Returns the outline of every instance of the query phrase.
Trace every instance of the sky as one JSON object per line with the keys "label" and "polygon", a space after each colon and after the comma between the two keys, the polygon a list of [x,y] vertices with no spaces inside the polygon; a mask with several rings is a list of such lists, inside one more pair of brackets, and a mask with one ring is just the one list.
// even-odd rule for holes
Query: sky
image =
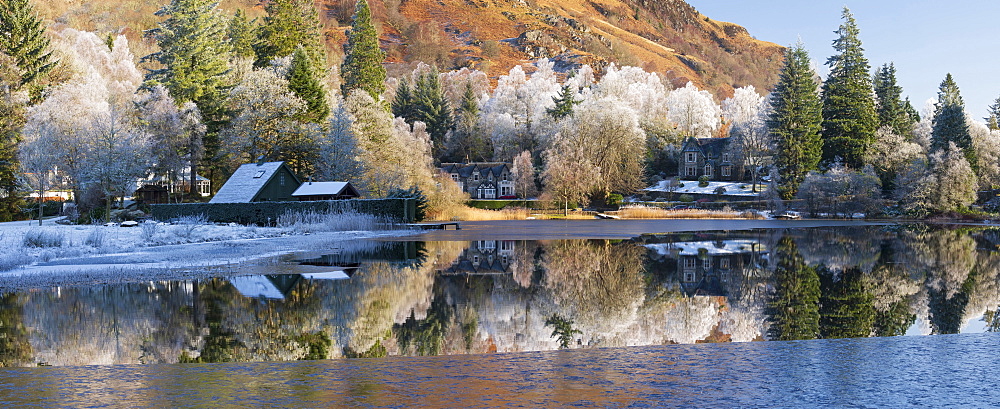
{"label": "sky", "polygon": [[831,44],[842,21],[842,7],[849,7],[857,22],[865,54],[873,69],[889,62],[896,64],[898,82],[917,110],[921,112],[928,99],[936,97],[940,84],[948,73],[952,74],[960,89],[968,111],[976,118],[985,117],[987,109],[1000,95],[1000,1],[992,0],[909,1],[893,0],[858,1],[854,4],[827,0],[755,0],[733,1],[709,0],[686,0],[704,15],[716,20],[730,22],[746,27],[754,38],[787,46],[802,40],[811,57],[819,66],[819,74],[825,76],[828,70],[824,63],[834,52]]}

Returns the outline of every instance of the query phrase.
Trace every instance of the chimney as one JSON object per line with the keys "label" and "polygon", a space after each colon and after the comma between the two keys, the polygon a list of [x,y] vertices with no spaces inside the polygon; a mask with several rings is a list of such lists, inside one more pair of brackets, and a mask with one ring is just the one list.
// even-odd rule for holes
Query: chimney
{"label": "chimney", "polygon": [[257,158],[257,166],[261,166],[265,163],[265,159],[264,155],[262,155]]}

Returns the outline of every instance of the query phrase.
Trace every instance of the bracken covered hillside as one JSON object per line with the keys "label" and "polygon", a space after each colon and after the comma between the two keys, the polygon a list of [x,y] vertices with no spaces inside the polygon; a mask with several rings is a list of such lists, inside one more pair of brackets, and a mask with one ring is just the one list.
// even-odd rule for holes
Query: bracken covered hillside
{"label": "bracken covered hillside", "polygon": [[[702,15],[682,0],[369,0],[377,21],[381,24],[382,44],[391,63],[428,62],[444,69],[467,67],[478,68],[495,77],[515,65],[541,58],[554,59],[561,70],[568,70],[583,63],[600,68],[610,63],[640,66],[649,71],[661,72],[678,87],[689,81],[722,97],[730,95],[734,87],[753,85],[759,89],[770,89],[776,81],[783,48],[775,44],[754,39],[742,26],[716,21]],[[163,4],[137,0],[39,0],[37,10],[56,24],[100,32],[123,31],[136,41],[143,30],[154,26],[159,20],[152,13]],[[316,0],[331,54],[339,54],[345,30],[351,21],[355,0]],[[262,16],[262,3],[244,0],[223,0],[219,6],[231,13],[237,8],[249,10],[251,16]],[[152,50],[155,46],[146,41],[136,55]]]}

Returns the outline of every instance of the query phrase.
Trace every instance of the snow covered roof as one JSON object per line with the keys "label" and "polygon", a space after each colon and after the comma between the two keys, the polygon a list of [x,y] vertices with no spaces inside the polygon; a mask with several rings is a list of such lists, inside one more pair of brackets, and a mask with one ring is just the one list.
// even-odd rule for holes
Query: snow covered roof
{"label": "snow covered roof", "polygon": [[258,298],[262,297],[270,299],[284,299],[284,294],[276,287],[274,283],[265,276],[261,275],[253,275],[249,276],[231,277],[228,281],[243,295],[250,298]]}
{"label": "snow covered roof", "polygon": [[349,182],[306,182],[299,186],[291,195],[296,197],[301,196],[317,196],[351,194],[357,195],[357,193],[351,186]]}
{"label": "snow covered roof", "polygon": [[725,255],[751,253],[755,248],[758,251],[763,251],[763,247],[758,241],[745,239],[737,239],[733,240],[713,241],[700,241],[669,243],[648,244],[644,246],[660,254],[668,256],[672,254],[683,255],[699,255],[699,249],[704,249],[708,255]]}
{"label": "snow covered roof", "polygon": [[255,163],[241,165],[219,190],[216,194],[210,201],[210,203],[249,203],[276,173],[284,163],[279,161],[277,162]]}

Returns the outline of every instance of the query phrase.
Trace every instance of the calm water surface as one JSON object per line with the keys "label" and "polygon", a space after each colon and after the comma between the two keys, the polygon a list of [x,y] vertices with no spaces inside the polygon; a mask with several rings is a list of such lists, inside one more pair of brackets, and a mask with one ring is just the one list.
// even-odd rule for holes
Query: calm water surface
{"label": "calm water surface", "polygon": [[0,366],[21,368],[0,369],[0,400],[20,406],[154,405],[297,406],[346,404],[380,406],[808,406],[997,406],[987,375],[995,368],[1000,299],[1000,231],[980,228],[909,226],[829,227],[641,235],[628,239],[507,240],[484,234],[489,240],[406,242],[357,242],[335,248],[303,249],[301,253],[246,266],[215,279],[98,285],[78,287],[0,289]]}

